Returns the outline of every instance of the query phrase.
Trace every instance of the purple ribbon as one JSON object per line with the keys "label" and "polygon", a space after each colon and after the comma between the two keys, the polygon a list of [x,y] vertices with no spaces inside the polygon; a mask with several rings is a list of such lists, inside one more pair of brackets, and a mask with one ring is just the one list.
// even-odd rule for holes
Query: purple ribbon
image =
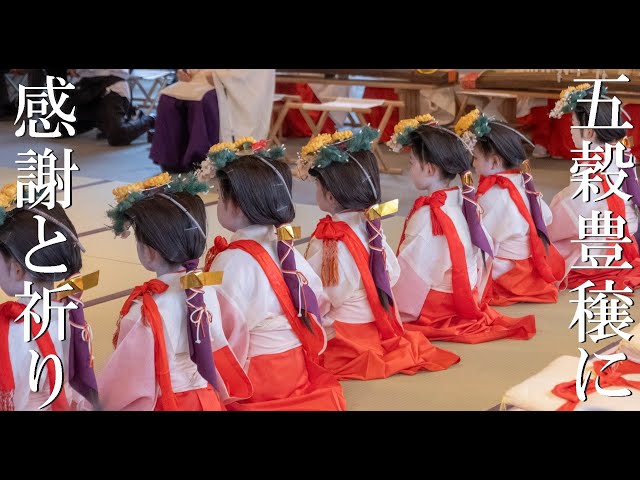
{"label": "purple ribbon", "polygon": [[539,236],[543,236],[548,245],[550,243],[546,225],[543,218],[541,207],[538,201],[539,194],[536,189],[531,175],[527,173],[523,173],[526,194],[529,201],[530,211]]}
{"label": "purple ribbon", "polygon": [[315,293],[309,286],[303,276],[297,269],[294,252],[293,241],[278,240],[277,245],[277,251],[285,282],[290,292],[292,300],[298,312],[305,311],[314,316],[319,323],[323,323]]}
{"label": "purple ribbon", "polygon": [[463,185],[462,193],[463,195],[463,211],[470,233],[472,243],[478,247],[482,251],[492,257],[494,256],[490,243],[482,226],[481,223],[475,196],[475,189],[471,186]]}
{"label": "purple ribbon", "polygon": [[91,403],[94,407],[98,407],[98,390],[96,378],[92,366],[92,361],[90,347],[91,339],[89,335],[88,325],[85,319],[83,302],[71,296],[65,298],[67,306],[70,303],[76,304],[77,308],[72,310],[68,310],[68,319],[71,325],[71,331],[69,361],[69,382],[72,388],[78,392]]}
{"label": "purple ribbon", "polygon": [[390,305],[393,305],[393,299],[388,272],[386,266],[386,256],[384,251],[381,224],[381,219],[371,220],[367,219],[366,228],[369,235],[369,267],[376,287],[385,293],[389,299]]}
{"label": "purple ribbon", "polygon": [[[211,315],[206,308],[204,300],[204,291],[201,289],[186,289],[185,292],[187,296],[187,315],[189,347],[191,360],[196,364],[198,373],[216,390],[217,384],[217,377],[214,363],[209,326]],[[199,261],[198,259],[186,261],[183,265],[188,273],[197,269]]]}

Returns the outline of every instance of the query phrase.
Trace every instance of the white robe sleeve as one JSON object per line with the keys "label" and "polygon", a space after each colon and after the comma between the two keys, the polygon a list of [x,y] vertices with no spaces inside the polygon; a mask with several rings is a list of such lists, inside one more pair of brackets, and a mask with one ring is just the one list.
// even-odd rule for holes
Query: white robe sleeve
{"label": "white robe sleeve", "polygon": [[250,312],[249,304],[255,302],[255,308],[259,308],[264,303],[260,294],[260,283],[257,279],[262,272],[259,266],[248,253],[238,250],[227,250],[217,255],[209,271],[224,271],[222,284],[215,286],[221,315],[221,325],[229,346],[244,369],[248,372],[249,346],[249,330],[260,321],[246,317],[244,312]]}
{"label": "white robe sleeve", "polygon": [[542,196],[538,196],[537,199],[540,206],[544,222],[547,226],[552,223],[553,219],[553,214],[549,206],[543,199]]}
{"label": "white robe sleeve", "polygon": [[240,308],[233,299],[222,289],[217,289],[218,296],[221,314],[221,325],[229,346],[245,371],[248,371],[249,345],[249,330],[247,327],[247,321]]}
{"label": "white robe sleeve", "polygon": [[116,348],[98,379],[98,388],[101,406],[105,410],[118,410],[149,411],[154,409],[158,394],[158,389],[155,375],[154,342],[153,334],[150,326],[143,323],[141,317],[141,303],[136,301],[132,306],[128,314],[121,319],[118,343]]}
{"label": "white robe sleeve", "polygon": [[478,203],[482,209],[482,223],[492,240],[496,251],[499,250],[499,245],[514,235],[513,222],[505,222],[505,218],[510,218],[524,221],[517,208],[511,199],[507,190],[496,187],[492,187],[478,199]]}
{"label": "white robe sleeve", "polygon": [[398,260],[394,252],[388,244],[385,237],[383,243],[385,251],[386,259],[386,265],[389,276],[390,286],[394,286],[399,279],[401,272],[401,268]]}
{"label": "white robe sleeve", "polygon": [[579,206],[578,202],[583,203],[579,198],[575,199],[571,198],[575,190],[574,185],[569,185],[553,197],[550,207],[553,215],[553,220],[548,226],[548,231],[551,242],[557,242],[562,240],[578,238],[578,224]]}
{"label": "white robe sleeve", "polygon": [[425,300],[433,284],[439,283],[442,279],[446,270],[447,262],[440,259],[449,257],[448,247],[444,235],[437,238],[432,234],[432,230],[429,206],[424,206],[414,213],[407,225],[405,233],[405,239],[401,246],[397,259],[399,264],[400,274],[398,279],[393,288],[394,296],[403,322],[415,321],[419,316]]}

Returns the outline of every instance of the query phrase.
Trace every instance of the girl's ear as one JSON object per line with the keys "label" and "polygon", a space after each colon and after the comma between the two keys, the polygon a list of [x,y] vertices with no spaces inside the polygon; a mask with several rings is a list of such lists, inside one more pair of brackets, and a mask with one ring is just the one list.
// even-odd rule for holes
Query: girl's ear
{"label": "girl's ear", "polygon": [[594,129],[586,128],[588,129],[581,129],[582,131],[582,136],[583,140],[591,141],[593,142],[596,138]]}
{"label": "girl's ear", "polygon": [[434,164],[432,163],[426,163],[422,165],[423,172],[424,171],[428,176],[432,176],[436,174],[436,168]]}
{"label": "girl's ear", "polygon": [[16,282],[23,282],[28,279],[27,271],[23,267],[22,265],[13,258],[11,258],[10,261],[10,270],[9,268],[11,279]]}
{"label": "girl's ear", "polygon": [[340,205],[331,192],[327,190],[324,190],[324,192],[325,198],[332,207],[336,208],[340,208]]}
{"label": "girl's ear", "polygon": [[151,247],[143,243],[138,241],[137,244],[137,248],[140,259],[143,265],[149,265],[154,264],[158,256],[158,252]]}
{"label": "girl's ear", "polygon": [[503,163],[502,159],[498,154],[494,153],[489,156],[490,164],[492,168],[492,169],[497,170],[502,169],[504,164]]}

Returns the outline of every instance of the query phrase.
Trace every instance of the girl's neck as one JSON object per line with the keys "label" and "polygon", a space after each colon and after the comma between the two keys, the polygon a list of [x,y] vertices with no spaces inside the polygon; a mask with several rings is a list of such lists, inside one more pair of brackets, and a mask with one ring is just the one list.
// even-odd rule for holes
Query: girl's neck
{"label": "girl's neck", "polygon": [[435,181],[425,189],[429,196],[430,195],[437,191],[442,190],[449,188],[450,188],[450,185],[451,181],[446,179],[441,179]]}
{"label": "girl's neck", "polygon": [[243,214],[237,218],[236,222],[234,226],[236,228],[232,231],[235,233],[236,231],[255,225]]}
{"label": "girl's neck", "polygon": [[185,269],[181,264],[174,264],[164,263],[164,264],[156,266],[154,270],[157,277],[168,274],[178,272]]}
{"label": "girl's neck", "polygon": [[355,212],[359,210],[353,209],[348,209],[341,206],[337,206],[337,207],[331,209],[328,213],[333,216],[334,215],[342,213]]}
{"label": "girl's neck", "polygon": [[488,176],[499,174],[516,168],[517,167],[508,167],[503,164],[500,165],[495,167],[488,172]]}
{"label": "girl's neck", "polygon": [[38,282],[32,281],[31,291],[34,295],[35,293],[39,294],[43,299],[44,297],[44,291],[45,287],[48,291],[50,291],[54,289],[54,282]]}

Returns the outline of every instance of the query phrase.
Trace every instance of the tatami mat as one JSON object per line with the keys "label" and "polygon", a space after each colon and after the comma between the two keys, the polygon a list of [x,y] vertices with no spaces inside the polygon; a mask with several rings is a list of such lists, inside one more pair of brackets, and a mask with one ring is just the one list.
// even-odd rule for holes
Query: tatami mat
{"label": "tatami mat", "polygon": [[[103,230],[108,221],[105,212],[113,202],[112,189],[125,183],[141,180],[161,172],[148,158],[149,145],[141,138],[128,147],[113,148],[95,138],[95,131],[69,140],[47,141],[15,137],[11,123],[0,123],[0,183],[14,182],[17,175],[14,163],[17,153],[31,148],[41,152],[47,146],[61,153],[64,147],[75,149],[73,159],[82,169],[73,175],[73,203],[68,212],[78,231],[85,249],[83,273],[100,270],[100,284],[83,295],[88,304],[87,317],[93,328],[96,372],[100,372],[113,350],[111,341],[119,311],[125,299],[123,292],[152,278],[154,274],[145,270],[138,262],[134,234],[125,239],[115,238],[111,231]],[[522,304],[498,309],[511,316],[536,315],[537,335],[529,341],[503,340],[474,345],[436,342],[438,346],[451,350],[461,357],[460,363],[443,372],[425,372],[410,376],[398,375],[384,380],[343,382],[349,410],[486,410],[499,403],[505,390],[539,371],[559,355],[578,355],[579,345],[593,353],[619,337],[615,337],[598,343],[579,344],[576,329],[568,329],[576,307],[569,302],[577,297],[575,293],[563,292],[555,305]],[[393,250],[397,247],[405,217],[419,192],[414,190],[406,173],[402,175],[381,175],[383,201],[400,198],[399,214],[382,222],[384,231]],[[304,182],[295,179],[293,193],[297,214],[294,224],[301,226],[304,238],[312,233],[319,219],[327,215],[315,205],[315,186],[313,182]],[[533,159],[536,186],[543,194],[547,203],[569,180],[569,162],[547,159]],[[216,235],[231,236],[219,223],[216,213],[217,194],[213,191],[203,197],[207,205],[208,247]],[[407,154],[388,154],[384,155],[391,166],[406,167]],[[296,152],[306,140],[295,139],[288,150]],[[638,306],[631,308],[631,317],[638,316]],[[0,291],[0,302],[8,299]],[[307,245],[299,245],[298,249],[303,252]],[[123,297],[112,299],[119,291]]]}

